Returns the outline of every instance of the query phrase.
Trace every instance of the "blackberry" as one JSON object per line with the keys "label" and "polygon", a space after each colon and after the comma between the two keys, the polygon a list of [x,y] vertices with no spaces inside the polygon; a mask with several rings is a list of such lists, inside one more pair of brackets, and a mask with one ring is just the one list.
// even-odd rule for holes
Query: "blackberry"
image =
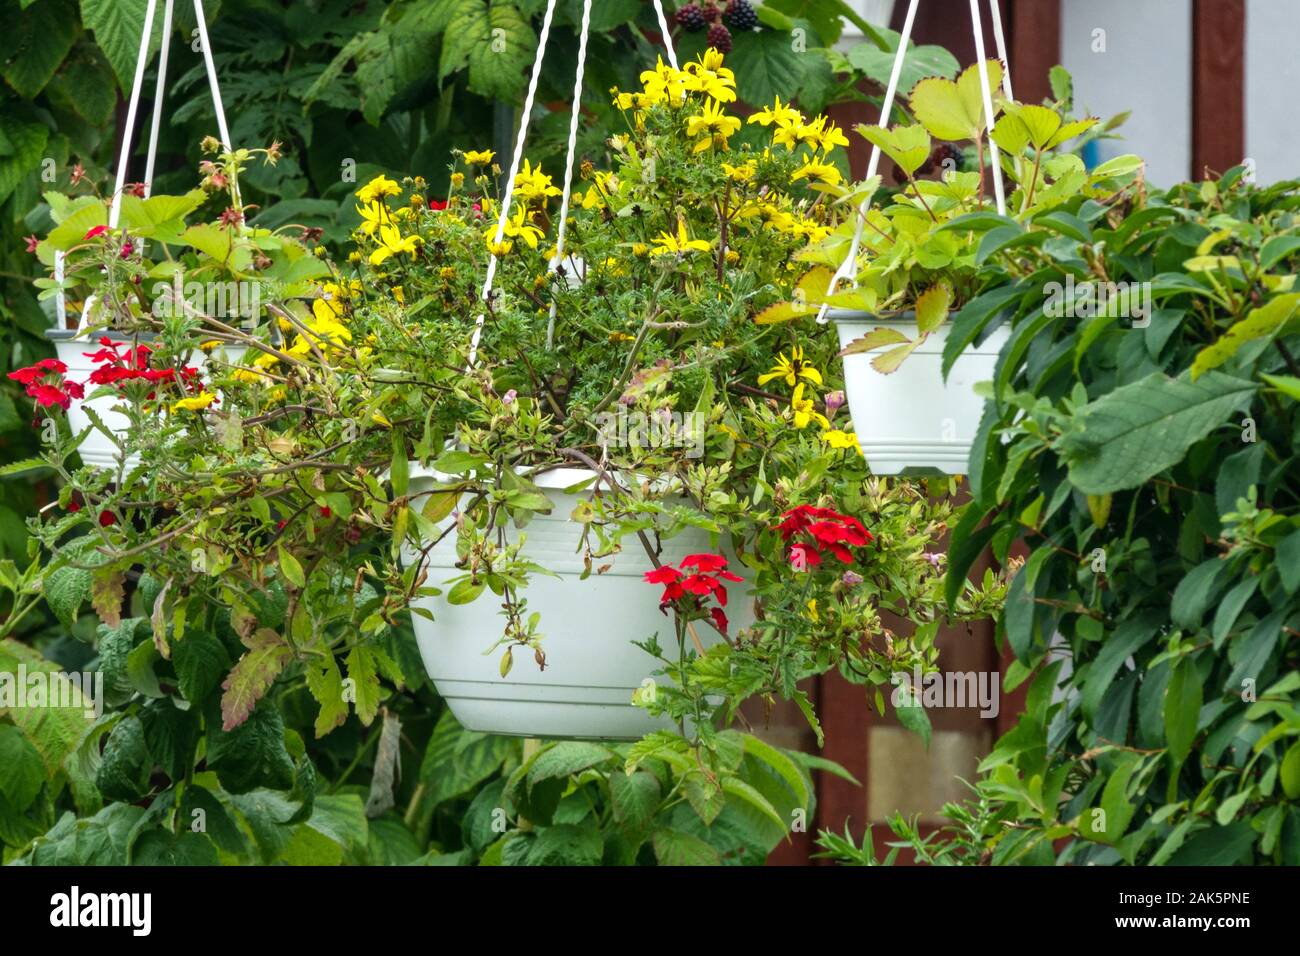
{"label": "blackberry", "polygon": [[716,23],[708,30],[707,41],[709,46],[714,48],[721,53],[729,53],[732,49],[732,35],[726,26],[721,23]]}
{"label": "blackberry", "polygon": [[963,156],[961,150],[951,143],[940,143],[934,149],[928,160],[928,165],[939,170],[941,175],[949,171],[960,171],[962,164]]}
{"label": "blackberry", "polygon": [[712,4],[708,4],[703,7],[702,12],[705,20],[710,23],[718,21],[721,15],[721,10],[716,6]]}
{"label": "blackberry", "polygon": [[730,0],[723,15],[724,21],[735,31],[749,31],[757,27],[759,23],[755,10],[749,0]]}
{"label": "blackberry", "polygon": [[675,22],[688,32],[697,32],[706,28],[707,24],[705,16],[699,4],[692,2],[678,9],[675,15]]}

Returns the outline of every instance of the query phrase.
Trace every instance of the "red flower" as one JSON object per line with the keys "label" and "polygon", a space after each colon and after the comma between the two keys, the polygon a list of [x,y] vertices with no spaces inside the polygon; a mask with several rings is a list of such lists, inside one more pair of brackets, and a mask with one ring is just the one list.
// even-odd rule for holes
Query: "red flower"
{"label": "red flower", "polygon": [[26,394],[33,398],[38,406],[51,407],[57,405],[65,410],[71,405],[71,398],[59,387],[47,384],[30,384],[26,390]]}
{"label": "red flower", "polygon": [[98,517],[98,522],[101,527],[109,527],[117,523],[117,517],[110,510],[103,510]]}
{"label": "red flower", "polygon": [[432,211],[441,211],[446,209],[449,203],[445,200],[429,199],[428,202],[428,208]]}
{"label": "red flower", "polygon": [[711,608],[709,613],[719,631],[725,636],[728,628],[728,620],[724,611],[720,608]]}
{"label": "red flower", "polygon": [[35,365],[9,372],[7,377],[24,385],[30,385],[38,379],[44,377],[42,371]]}
{"label": "red flower", "polygon": [[29,235],[24,238],[27,253],[32,254],[36,253],[40,240],[36,235]]}
{"label": "red flower", "polygon": [[643,574],[647,583],[664,585],[664,590],[660,602],[661,608],[683,596],[684,592],[681,583],[683,577],[682,573],[668,564]]}
{"label": "red flower", "polygon": [[804,570],[822,563],[824,553],[828,552],[842,562],[848,564],[855,560],[850,547],[864,546],[874,539],[859,520],[851,516],[841,514],[830,508],[823,508],[810,505],[801,505],[787,511],[777,529],[784,541],[789,542],[800,535],[810,540],[797,541],[790,549],[790,564],[797,570]]}
{"label": "red flower", "polygon": [[101,225],[103,224],[90,228],[83,237],[83,241],[97,238],[107,233],[109,228],[107,225]]}
{"label": "red flower", "polygon": [[47,358],[37,362],[35,367],[43,370],[57,373],[61,375],[67,373],[67,365],[57,358]]}
{"label": "red flower", "polygon": [[[708,613],[719,631],[726,634],[727,620],[723,611],[728,599],[726,587],[721,581],[743,582],[743,578],[727,571],[727,560],[721,555],[702,553],[685,556],[676,567],[667,565],[645,573],[646,582],[665,586],[659,602],[662,611],[671,604],[688,598],[692,599],[683,610],[701,610],[710,597],[716,598],[717,606],[709,608]],[[685,576],[679,568],[694,569],[694,573]]]}
{"label": "red flower", "polygon": [[136,197],[141,198],[145,198],[145,185],[142,181],[138,183],[128,184],[125,189],[125,192]]}
{"label": "red flower", "polygon": [[328,519],[332,517],[332,511],[330,507],[326,506],[322,506],[320,509],[320,513],[322,517]]}

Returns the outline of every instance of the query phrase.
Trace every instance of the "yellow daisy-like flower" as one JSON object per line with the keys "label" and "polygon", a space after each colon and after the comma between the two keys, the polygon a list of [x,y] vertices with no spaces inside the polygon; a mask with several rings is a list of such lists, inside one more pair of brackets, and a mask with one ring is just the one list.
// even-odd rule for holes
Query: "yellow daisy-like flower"
{"label": "yellow daisy-like flower", "polygon": [[687,64],[685,68],[688,88],[694,92],[701,92],[719,102],[731,102],[736,100],[734,71],[723,66],[724,55],[716,49],[710,46],[697,60]]}
{"label": "yellow daisy-like flower", "polygon": [[842,179],[839,169],[833,164],[825,162],[819,162],[810,158],[791,175],[791,182],[804,178],[817,182],[833,185],[840,183]]}
{"label": "yellow daisy-like flower", "polygon": [[392,256],[404,253],[413,254],[419,247],[422,241],[417,235],[403,236],[396,225],[386,224],[379,229],[379,245],[370,255],[369,260],[372,265],[379,265]]}
{"label": "yellow daisy-like flower", "polygon": [[493,161],[495,154],[493,150],[483,150],[479,151],[471,150],[463,153],[463,159],[466,164],[477,166],[485,166]]}
{"label": "yellow daisy-like flower", "polygon": [[496,243],[496,227],[492,226],[485,235],[488,249],[493,255],[498,257],[508,254],[513,248],[513,239],[519,238],[532,249],[537,249],[539,240],[545,235],[541,229],[533,225],[527,218],[527,210],[523,207],[519,207],[514,215],[505,221],[501,243]]}
{"label": "yellow daisy-like flower", "polygon": [[791,410],[793,411],[795,428],[802,429],[815,420],[824,429],[829,430],[830,425],[829,420],[815,409],[814,401],[809,398],[804,398],[804,382],[799,382],[794,388],[791,399]]}
{"label": "yellow daisy-like flower", "polygon": [[726,150],[728,138],[740,129],[741,121],[722,112],[721,106],[717,101],[711,100],[703,106],[702,113],[689,116],[687,126],[688,137],[704,137],[694,146],[694,152],[699,153],[712,147]]}
{"label": "yellow daisy-like flower", "polygon": [[356,196],[363,203],[368,204],[381,201],[383,197],[400,195],[402,190],[399,184],[381,174],[373,179],[363,187],[356,192]]}
{"label": "yellow daisy-like flower", "polygon": [[369,237],[373,237],[380,227],[389,221],[387,208],[380,202],[372,202],[355,207],[362,220],[359,230]]}
{"label": "yellow daisy-like flower", "polygon": [[201,351],[209,353],[220,347],[223,343],[219,340],[209,340],[200,343],[199,347]]}
{"label": "yellow daisy-like flower", "polygon": [[788,360],[784,353],[780,353],[772,370],[758,377],[758,384],[762,386],[773,380],[782,379],[789,388],[795,388],[800,378],[805,379],[817,385],[823,385],[822,376],[817,369],[805,361],[802,346],[794,346],[791,350],[791,356]]}
{"label": "yellow daisy-like flower", "polygon": [[533,168],[529,161],[525,158],[523,168],[516,176],[514,182],[514,196],[526,204],[539,200],[544,202],[547,197],[561,195],[561,190],[553,185],[551,177],[543,172],[540,167]]}
{"label": "yellow daisy-like flower", "polygon": [[778,129],[786,127],[799,125],[803,123],[803,116],[798,110],[787,104],[783,104],[777,95],[773,106],[754,113],[748,119],[748,123],[758,123],[765,127],[769,126],[775,123]]}
{"label": "yellow daisy-like flower", "polygon": [[655,248],[651,251],[652,255],[674,254],[679,255],[695,251],[709,252],[711,247],[708,241],[697,239],[690,239],[684,219],[679,217],[676,236],[664,231],[653,241]]}
{"label": "yellow daisy-like flower", "polygon": [[833,448],[840,449],[854,449],[863,454],[855,433],[838,430],[829,430],[822,433],[821,439]]}
{"label": "yellow daisy-like flower", "polygon": [[660,56],[654,69],[645,71],[640,74],[640,79],[643,84],[643,96],[642,105],[649,106],[665,103],[671,106],[681,106],[685,101],[691,80],[689,74],[665,64]]}
{"label": "yellow daisy-like flower", "polygon": [[757,168],[757,161],[753,159],[749,159],[744,163],[737,166],[733,166],[725,162],[721,163],[722,168],[730,179],[737,182],[747,182],[751,180],[755,173]]}
{"label": "yellow daisy-like flower", "polygon": [[183,398],[172,404],[171,412],[188,411],[199,411],[211,405],[216,399],[215,393],[206,391],[194,396]]}

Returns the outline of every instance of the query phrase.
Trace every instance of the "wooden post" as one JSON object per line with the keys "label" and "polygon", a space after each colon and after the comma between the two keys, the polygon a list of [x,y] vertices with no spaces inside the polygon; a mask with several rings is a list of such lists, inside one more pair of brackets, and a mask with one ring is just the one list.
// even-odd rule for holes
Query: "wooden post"
{"label": "wooden post", "polygon": [[1245,0],[1193,0],[1192,137],[1192,181],[1200,180],[1210,172],[1217,175],[1241,162],[1245,158],[1244,120]]}

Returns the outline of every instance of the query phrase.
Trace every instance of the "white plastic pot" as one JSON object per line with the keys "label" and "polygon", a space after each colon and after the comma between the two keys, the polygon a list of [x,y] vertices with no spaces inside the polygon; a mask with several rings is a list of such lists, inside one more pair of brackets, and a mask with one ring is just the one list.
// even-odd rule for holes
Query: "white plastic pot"
{"label": "white plastic pot", "polygon": [[[466,728],[480,732],[548,738],[635,739],[669,724],[633,703],[633,694],[651,681],[662,683],[666,678],[652,676],[661,663],[631,642],[655,635],[670,657],[676,655],[673,619],[658,610],[661,587],[644,582],[643,574],[654,567],[635,537],[625,539],[623,552],[599,562],[613,567],[582,580],[583,557],[576,553],[582,526],[569,518],[577,503],[591,494],[590,486],[578,494],[565,494],[562,489],[592,477],[590,470],[564,468],[534,477],[554,506],[551,515],[536,515],[526,527],[525,556],[561,576],[533,575],[524,593],[528,610],[542,613],[539,628],[546,657],[545,671],[538,668],[531,655],[518,653],[506,678],[498,672],[502,649],[486,654],[502,634],[501,601],[488,589],[469,605],[447,604],[445,582],[459,575],[454,531],[429,552],[427,585],[443,587],[443,594],[416,603],[433,614],[434,621],[413,614],[414,629],[426,670],[458,721]],[[706,532],[690,529],[663,543],[662,564],[676,564],[689,553],[715,551]],[[728,583],[730,633],[753,623],[754,617],[746,583]],[[411,464],[410,494],[431,488],[438,477]],[[709,624],[697,621],[695,631],[706,646],[722,638]],[[746,570],[733,559],[728,569],[743,576]],[[512,542],[520,532],[511,528],[508,533]]]}
{"label": "white plastic pot", "polygon": [[[103,469],[117,469],[120,450],[100,429],[92,427],[92,422],[85,409],[89,406],[109,430],[125,439],[129,431],[131,418],[114,408],[126,401],[114,395],[103,395],[96,398],[73,399],[66,413],[71,432],[75,436],[90,427],[90,432],[77,448],[84,465]],[[87,336],[70,330],[50,330],[46,335],[54,344],[57,356],[67,367],[66,379],[85,384],[86,396],[91,394],[99,387],[88,382],[90,375],[98,366],[89,358],[103,347],[98,343],[104,332]],[[248,349],[243,345],[224,345],[224,361],[236,365]],[[207,366],[208,356],[196,350],[191,356],[189,364],[201,370]],[[127,472],[139,462],[138,454],[127,455],[126,466]],[[116,340],[122,340],[120,336],[109,335]]]}
{"label": "white plastic pot", "polygon": [[[945,383],[942,374],[942,356],[951,325],[945,323],[916,348],[893,373],[881,374],[870,364],[884,349],[844,357],[845,388],[855,433],[872,473],[884,475],[940,473],[968,474],[970,449],[979,426],[984,400],[974,393],[974,384],[993,378],[997,357],[1010,332],[1006,326],[996,329],[983,343],[967,347],[955,362]],[[919,334],[913,316],[885,319],[860,311],[833,310],[828,313],[837,326],[841,349],[877,327],[894,328],[913,341]]]}

